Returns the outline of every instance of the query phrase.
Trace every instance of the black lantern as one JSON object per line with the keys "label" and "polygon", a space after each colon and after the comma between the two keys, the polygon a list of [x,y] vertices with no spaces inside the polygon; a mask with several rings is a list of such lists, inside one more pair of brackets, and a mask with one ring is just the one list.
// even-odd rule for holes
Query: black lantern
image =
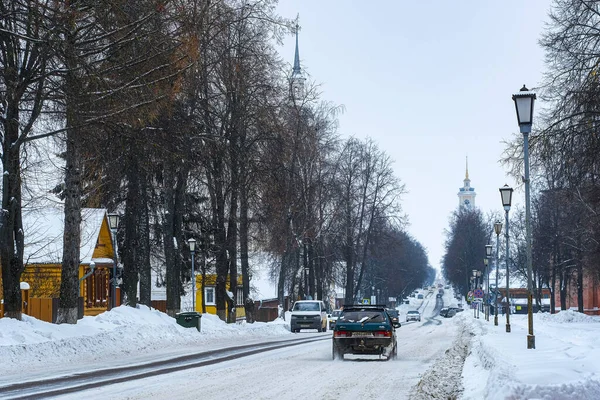
{"label": "black lantern", "polygon": [[196,240],[192,238],[191,237],[188,241],[190,252],[195,252],[196,242]]}
{"label": "black lantern", "polygon": [[486,250],[486,255],[489,259],[492,255],[492,245],[489,244],[485,246]]}

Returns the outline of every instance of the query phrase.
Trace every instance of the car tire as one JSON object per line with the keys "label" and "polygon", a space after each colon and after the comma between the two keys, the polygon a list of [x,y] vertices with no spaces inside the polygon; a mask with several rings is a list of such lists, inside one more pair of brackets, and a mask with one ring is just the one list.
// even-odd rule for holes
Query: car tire
{"label": "car tire", "polygon": [[335,345],[333,345],[332,350],[332,359],[334,360],[338,359],[343,360],[343,352],[335,347]]}
{"label": "car tire", "polygon": [[397,345],[395,345],[391,353],[390,357],[392,360],[396,360],[397,358]]}

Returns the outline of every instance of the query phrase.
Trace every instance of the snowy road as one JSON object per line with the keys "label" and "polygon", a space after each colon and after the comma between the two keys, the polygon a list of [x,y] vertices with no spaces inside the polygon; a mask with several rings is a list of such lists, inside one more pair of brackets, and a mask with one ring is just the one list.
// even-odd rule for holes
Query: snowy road
{"label": "snowy road", "polygon": [[[331,340],[326,340],[280,349],[193,369],[108,385],[71,394],[59,398],[91,398],[136,399],[159,398],[195,399],[219,399],[232,394],[235,387],[244,388],[244,398],[255,399],[281,399],[304,398],[332,399],[343,398],[407,398],[424,373],[431,368],[452,344],[458,329],[451,319],[445,320],[437,315],[442,304],[432,295],[428,295],[419,308],[423,316],[423,322],[403,323],[398,332],[399,359],[388,361],[347,356],[345,361],[331,361]],[[315,337],[316,333],[299,333],[298,337]]]}

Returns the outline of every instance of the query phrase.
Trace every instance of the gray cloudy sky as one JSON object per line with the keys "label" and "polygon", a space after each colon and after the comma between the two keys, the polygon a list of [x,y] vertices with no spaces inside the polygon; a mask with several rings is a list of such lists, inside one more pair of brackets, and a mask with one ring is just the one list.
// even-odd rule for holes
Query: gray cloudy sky
{"label": "gray cloudy sky", "polygon": [[[345,105],[346,111],[340,118],[340,134],[344,136],[371,137],[395,160],[395,171],[408,190],[401,204],[410,221],[408,232],[427,248],[431,265],[439,269],[449,217],[458,204],[457,192],[465,176],[465,156],[469,158],[469,176],[477,194],[476,205],[485,212],[502,210],[498,188],[507,183],[514,187],[517,183],[509,178],[498,162],[503,150],[502,142],[518,132],[512,95],[525,84],[530,88],[539,85],[544,68],[543,53],[537,43],[547,21],[550,0],[460,1],[418,1],[280,0],[277,12],[288,19],[300,15],[300,55],[302,67],[310,75],[310,79],[322,84],[322,99]],[[294,37],[289,37],[279,52],[287,61],[293,63]],[[524,204],[523,189],[514,194],[514,202]]]}

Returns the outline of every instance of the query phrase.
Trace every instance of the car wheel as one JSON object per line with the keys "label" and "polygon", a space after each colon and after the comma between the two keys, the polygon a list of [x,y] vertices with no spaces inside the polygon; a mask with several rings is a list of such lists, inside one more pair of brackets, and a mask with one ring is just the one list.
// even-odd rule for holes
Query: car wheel
{"label": "car wheel", "polygon": [[332,347],[332,359],[334,360],[339,359],[343,360],[343,352],[338,349],[337,350],[334,344]]}
{"label": "car wheel", "polygon": [[397,358],[397,345],[395,345],[391,353],[391,358],[392,360],[396,360]]}

